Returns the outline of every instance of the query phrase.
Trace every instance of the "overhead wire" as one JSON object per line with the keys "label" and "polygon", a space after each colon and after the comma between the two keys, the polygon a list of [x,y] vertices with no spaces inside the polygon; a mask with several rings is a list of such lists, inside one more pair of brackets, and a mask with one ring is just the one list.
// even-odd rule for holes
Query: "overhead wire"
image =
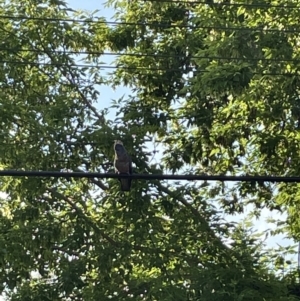
{"label": "overhead wire", "polygon": [[[89,55],[101,55],[122,56],[145,57],[152,57],[159,58],[157,57],[166,58],[181,58],[187,57],[191,59],[202,59],[221,60],[248,61],[283,62],[300,62],[300,59],[287,59],[265,58],[253,58],[235,57],[213,56],[202,56],[194,55],[190,56],[186,55],[171,55],[148,53],[120,53],[96,51],[76,51],[54,50],[47,50],[47,52],[60,54]],[[7,48],[3,47],[0,50],[1,51],[9,51],[10,53],[14,51],[19,52],[30,52],[43,53],[43,51],[38,49]],[[99,68],[114,69],[120,67],[106,66],[99,66]],[[80,65],[76,64],[77,67],[95,67],[97,66],[85,65]],[[10,61],[12,62],[5,61],[1,61],[1,63],[14,63],[16,62]],[[115,23],[122,24],[122,22],[112,22]],[[23,62],[18,62],[17,63],[23,64]],[[141,25],[137,23],[133,24]],[[209,27],[213,29],[215,27]],[[229,28],[226,27],[226,29],[231,29]],[[298,32],[300,33],[300,29]]]}
{"label": "overhead wire", "polygon": [[0,170],[0,177],[6,176],[23,177],[42,177],[65,178],[98,178],[105,179],[112,178],[117,179],[121,178],[137,180],[170,180],[207,181],[220,181],[243,182],[271,182],[300,183],[300,177],[274,176],[249,176],[251,175],[242,176],[211,175],[201,174],[203,175],[185,175],[163,174],[125,174],[109,173],[87,172],[75,172],[53,171],[35,171],[13,170]]}
{"label": "overhead wire", "polygon": [[77,67],[82,68],[86,68],[107,69],[116,69],[135,70],[156,71],[178,71],[178,69],[155,68],[145,67],[147,68],[141,67],[132,67],[118,66],[102,65],[82,64],[74,64],[54,63],[33,62],[32,62],[10,61],[0,60],[0,64],[3,63],[21,65],[43,66],[54,66],[52,67],[60,66]]}
{"label": "overhead wire", "polygon": [[[7,61],[1,60],[0,64],[2,63],[20,65],[43,66],[61,67],[63,66],[80,68],[84,68],[107,69],[115,69],[139,71],[157,71],[174,72],[183,71],[187,73],[191,72],[195,74],[204,73],[208,73],[208,70],[193,70],[194,66],[187,69],[165,68],[138,67],[120,66],[101,65],[79,64],[75,64],[53,63],[31,62],[11,61]],[[268,76],[299,76],[299,72],[276,73],[274,72],[252,72],[251,74],[255,75]]]}
{"label": "overhead wire", "polygon": [[[69,67],[89,68],[108,69],[119,69],[134,70],[157,71],[178,71],[178,69],[174,69],[142,67],[116,66],[101,65],[79,64],[68,64]],[[59,51],[53,50],[50,52],[55,53],[81,54],[112,55],[118,56],[125,55],[123,56],[150,57],[152,56],[156,58],[161,57],[171,58],[182,57],[189,57],[184,55],[180,56],[174,56],[158,54],[144,54],[122,53],[97,52],[79,51],[80,52],[72,51]],[[189,59],[201,59],[224,60],[263,61],[286,62],[300,62],[300,59],[283,59],[261,58],[242,58],[238,57],[206,56],[190,56]],[[41,18],[37,17],[17,16],[0,15],[0,18],[24,19],[28,20],[67,21],[84,21],[101,23],[101,21],[91,20],[60,19],[58,18]],[[32,62],[12,61],[2,60],[0,63],[11,64],[31,65],[42,66],[63,66],[66,64],[60,63],[52,63]],[[268,73],[254,73],[252,74],[273,75],[298,75],[298,73]],[[106,21],[102,23],[111,24],[123,24],[146,25],[139,23],[117,22],[106,22]],[[193,70],[192,67],[185,70],[184,71],[188,72],[192,71],[197,73],[201,72],[208,72],[205,70]],[[39,49],[12,49],[10,50],[25,51],[30,51],[39,52]],[[219,28],[228,29],[236,29],[240,30],[244,28],[217,27]],[[256,30],[257,28],[247,28],[250,30]],[[10,49],[6,49],[2,48],[1,50],[5,50],[9,51]],[[207,27],[201,26],[199,28],[205,28]],[[293,30],[292,32],[298,32],[294,30]],[[211,28],[217,28],[215,27],[208,27]],[[273,31],[275,29],[269,29]],[[289,30],[284,30],[287,32]],[[261,30],[263,28],[259,28]],[[300,30],[298,31],[300,34]]]}
{"label": "overhead wire", "polygon": [[[114,69],[154,71],[178,71],[178,69],[167,68],[135,67],[116,65],[118,66],[104,65],[78,64],[68,64],[69,67],[85,68],[108,69]],[[189,57],[184,55],[180,56],[174,56],[158,54],[144,54],[122,53],[115,53],[91,51],[92,52],[84,51],[59,51],[53,50],[50,52],[55,53],[82,54],[111,55],[120,56],[153,57],[157,58],[158,57],[172,58],[181,57]],[[261,58],[242,58],[238,57],[206,56],[199,56],[190,56],[189,59],[199,59],[218,60],[249,61],[262,61],[285,62],[300,62],[300,59],[283,59]],[[67,64],[59,63],[28,62],[2,60],[0,63],[9,64],[14,64],[38,66],[64,66]],[[30,17],[22,16],[14,16],[0,15],[0,18],[3,17],[21,18],[29,20],[67,21],[71,21],[73,19],[63,19]],[[285,76],[298,75],[298,72],[280,73],[266,72],[262,73],[258,72],[254,72],[253,74],[264,75],[277,76]],[[206,70],[194,70],[193,67],[187,68],[182,67],[183,71],[188,72],[200,73],[209,72]],[[137,23],[115,22],[106,22],[106,21],[102,23],[119,24],[125,24],[146,25],[144,24]],[[11,51],[30,51],[39,52],[39,49],[11,49]],[[10,49],[1,48],[0,50],[10,51]],[[224,29],[234,29],[228,27],[224,27]],[[240,30],[243,28],[237,28],[233,28]],[[92,22],[100,22],[94,20]],[[298,31],[293,30],[294,33]],[[211,28],[217,28],[215,27],[208,27]],[[205,28],[203,25],[201,28]],[[248,30],[254,30],[253,28],[251,29]],[[300,33],[300,29],[298,32]]]}
{"label": "overhead wire", "polygon": [[180,4],[202,4],[210,6],[219,6],[240,7],[247,7],[255,9],[260,8],[273,8],[294,9],[300,9],[300,6],[285,4],[279,4],[273,5],[275,4],[259,3],[254,3],[250,4],[246,3],[235,3],[225,2],[199,1],[193,1],[185,0],[187,1],[179,0],[142,0],[145,2],[169,3]]}
{"label": "overhead wire", "polygon": [[207,26],[187,24],[176,24],[153,22],[124,22],[108,21],[92,20],[88,19],[82,20],[78,19],[48,18],[36,17],[22,16],[0,15],[0,18],[6,19],[25,20],[32,20],[61,22],[72,22],[89,23],[93,23],[110,25],[119,26],[117,25],[140,26],[148,26],[166,28],[180,28],[203,29],[225,30],[248,31],[254,31],[269,32],[292,33],[300,33],[300,29],[286,29],[270,28],[266,28],[267,24],[264,24],[259,27],[239,27],[217,26]]}
{"label": "overhead wire", "polygon": [[[120,56],[143,57],[166,58],[180,58],[199,59],[220,60],[247,61],[282,62],[300,62],[300,58],[298,59],[288,59],[266,58],[254,58],[236,57],[214,56],[209,56],[187,55],[170,55],[166,54],[144,53],[130,53],[112,52],[90,51],[76,51],[54,50],[48,50],[47,48],[47,52],[55,54],[59,54],[82,55],[87,55]],[[12,48],[0,48],[0,51],[6,51],[10,53],[14,51],[19,52],[32,52],[36,53],[47,54],[42,50],[36,49],[30,48],[32,49]]]}
{"label": "overhead wire", "polygon": [[[244,7],[256,9],[259,8],[267,8],[265,9],[272,8],[279,8],[292,10],[295,9],[300,9],[300,6],[288,4],[279,4],[259,3],[251,3],[253,4],[247,3],[240,3],[220,2],[197,1],[169,0],[143,0],[143,2],[153,2],[162,3],[183,4],[201,4],[209,6],[218,6],[239,7]],[[79,19],[78,22],[83,22],[85,21]]]}

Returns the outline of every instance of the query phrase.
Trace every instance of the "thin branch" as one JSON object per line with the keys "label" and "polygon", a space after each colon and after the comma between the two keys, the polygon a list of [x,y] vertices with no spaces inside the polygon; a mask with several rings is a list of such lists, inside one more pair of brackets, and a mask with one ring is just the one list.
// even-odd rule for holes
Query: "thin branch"
{"label": "thin branch", "polygon": [[106,186],[99,180],[94,179],[90,179],[90,183],[91,182],[100,188],[104,190],[108,190],[110,188]]}
{"label": "thin branch", "polygon": [[[79,86],[75,85],[76,87],[77,92],[79,93],[82,99],[87,106],[95,115],[103,125],[105,123],[105,119],[104,116],[99,114],[97,110],[86,97],[78,87]],[[69,72],[73,80],[69,79],[68,74],[63,70],[61,70],[62,74],[67,78],[71,85],[72,83],[73,85],[72,80],[74,81],[75,81],[74,78],[75,77],[73,73],[72,73],[70,69]],[[49,55],[49,53],[47,53],[51,60],[53,60]]]}
{"label": "thin branch", "polygon": [[98,233],[112,245],[116,247],[120,247],[120,243],[111,238],[95,225],[93,221],[91,221],[89,217],[71,200],[70,199],[59,192],[58,193],[57,189],[52,188],[47,190],[54,196],[65,201],[72,208],[76,211],[78,215],[84,218],[87,223],[91,226],[96,233]]}
{"label": "thin branch", "polygon": [[166,187],[159,183],[158,186],[160,190],[161,191],[173,197],[181,203],[193,213],[193,214],[201,224],[204,229],[209,236],[215,241],[218,242],[223,249],[228,250],[228,246],[224,245],[220,238],[218,238],[214,232],[210,227],[208,223],[204,217],[189,203],[180,195],[177,194]]}
{"label": "thin branch", "polygon": [[[102,181],[91,178],[90,177],[89,181],[94,184],[96,185],[103,190],[104,190],[104,191],[109,189],[109,187],[108,187],[102,183]],[[76,171],[81,172],[85,172],[79,168],[77,168]]]}
{"label": "thin branch", "polygon": [[[59,68],[59,69],[69,82],[74,87],[81,97],[86,106],[92,111],[102,124],[104,124],[105,120],[104,116],[99,114],[97,110],[91,103],[78,87],[78,85],[73,83],[75,83],[75,76],[73,72],[72,73],[69,67],[68,70],[69,74],[72,78],[71,80],[68,74],[64,68]],[[40,38],[40,42],[42,46],[44,53],[47,54],[47,55],[57,68],[59,67],[63,67],[64,65],[58,63],[52,54],[44,46],[41,41],[42,41],[42,39],[38,32],[37,34],[38,34]],[[40,50],[34,46],[33,46],[35,49]]]}

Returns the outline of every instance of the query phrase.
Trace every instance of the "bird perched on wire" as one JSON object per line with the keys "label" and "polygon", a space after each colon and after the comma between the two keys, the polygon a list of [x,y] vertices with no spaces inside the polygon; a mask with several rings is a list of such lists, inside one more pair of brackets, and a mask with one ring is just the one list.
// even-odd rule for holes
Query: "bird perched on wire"
{"label": "bird perched on wire", "polygon": [[[128,174],[128,175],[132,174],[132,161],[126,150],[123,145],[123,143],[119,140],[115,140],[114,148],[115,156],[114,162],[115,172],[119,174]],[[121,190],[124,191],[130,191],[131,183],[131,179],[127,178],[119,178],[119,180],[121,184]]]}

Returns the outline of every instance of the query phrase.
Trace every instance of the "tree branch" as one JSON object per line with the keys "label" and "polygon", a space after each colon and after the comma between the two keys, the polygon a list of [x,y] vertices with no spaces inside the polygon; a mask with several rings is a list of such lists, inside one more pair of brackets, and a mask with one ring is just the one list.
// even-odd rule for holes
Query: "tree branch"
{"label": "tree branch", "polygon": [[213,239],[214,240],[219,243],[222,248],[226,250],[230,250],[229,249],[226,245],[224,245],[220,238],[216,236],[214,232],[210,227],[208,223],[204,217],[190,204],[181,196],[176,194],[172,191],[160,183],[158,183],[158,186],[161,191],[169,195],[174,197],[176,199],[192,212],[193,214],[201,224],[204,228],[205,230]]}
{"label": "tree branch", "polygon": [[98,233],[112,245],[116,247],[120,247],[120,243],[116,241],[106,234],[94,224],[94,222],[90,220],[90,218],[74,203],[70,199],[59,192],[58,193],[57,189],[52,188],[47,190],[54,196],[65,201],[66,203],[70,205],[70,207],[76,211],[79,216],[83,217],[86,221],[93,229],[96,233]]}
{"label": "tree branch", "polygon": [[[96,185],[103,190],[104,190],[104,191],[109,189],[109,187],[108,187],[105,185],[104,185],[102,181],[91,178],[90,177],[89,181],[94,184]],[[77,168],[76,171],[81,172],[85,172],[79,168]]]}
{"label": "tree branch", "polygon": [[[66,71],[63,67],[62,69],[54,57],[47,49],[42,43],[42,39],[38,32],[37,33],[40,38],[40,44],[42,45],[43,51],[49,58],[52,62],[53,64],[57,64],[57,66],[56,66],[67,79],[69,81],[70,85],[74,86],[77,92],[78,92],[86,106],[92,111],[99,120],[100,122],[104,124],[105,120],[104,116],[99,114],[97,110],[90,102],[87,98],[78,87],[75,83],[75,77],[73,72],[71,72],[70,68],[68,68],[69,70],[68,71],[71,77],[71,80]],[[35,45],[31,45],[34,49],[39,50]]]}

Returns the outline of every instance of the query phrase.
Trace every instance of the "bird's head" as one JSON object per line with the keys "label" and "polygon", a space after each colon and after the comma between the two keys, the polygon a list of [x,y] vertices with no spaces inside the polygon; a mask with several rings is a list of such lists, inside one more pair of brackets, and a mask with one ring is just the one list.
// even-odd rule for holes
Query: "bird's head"
{"label": "bird's head", "polygon": [[117,153],[122,152],[124,152],[125,149],[124,148],[122,141],[118,140],[115,140],[114,149]]}
{"label": "bird's head", "polygon": [[115,146],[116,145],[118,144],[123,145],[122,141],[118,140],[113,141],[115,142]]}

